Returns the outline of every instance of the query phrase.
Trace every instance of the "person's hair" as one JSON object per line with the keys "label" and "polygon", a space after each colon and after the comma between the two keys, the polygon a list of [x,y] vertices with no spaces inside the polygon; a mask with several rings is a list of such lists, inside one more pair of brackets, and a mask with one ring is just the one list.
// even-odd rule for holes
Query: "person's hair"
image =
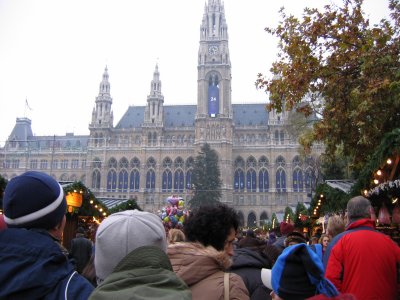
{"label": "person's hair", "polygon": [[319,244],[322,244],[323,242],[323,240],[326,236],[330,242],[330,238],[329,235],[325,234],[322,234],[320,238],[319,239]]}
{"label": "person's hair", "polygon": [[309,244],[312,244],[310,245],[318,243],[318,237],[314,236],[312,236],[309,241]]}
{"label": "person's hair", "polygon": [[202,206],[191,212],[184,226],[184,232],[188,241],[193,242],[199,242],[205,246],[213,246],[216,250],[221,251],[224,249],[225,242],[231,231],[233,229],[237,231],[239,224],[239,219],[238,215],[234,209],[222,203],[218,203],[217,205],[212,205]]}
{"label": "person's hair", "polygon": [[94,262],[94,254],[92,254],[89,260],[86,265],[83,269],[81,275],[84,277],[95,287],[97,286],[96,277],[95,267]]}
{"label": "person's hair", "polygon": [[168,233],[168,243],[171,244],[178,242],[184,242],[185,240],[185,234],[181,231],[183,230],[177,229],[170,229]]}
{"label": "person's hair", "polygon": [[341,217],[337,215],[333,215],[335,216],[330,216],[328,219],[327,228],[326,230],[328,234],[332,238],[334,237],[345,230],[345,223],[342,217]]}
{"label": "person's hair", "polygon": [[356,196],[349,200],[347,204],[347,215],[349,222],[350,223],[360,219],[366,218],[370,218],[370,212],[371,206],[370,201],[362,196]]}

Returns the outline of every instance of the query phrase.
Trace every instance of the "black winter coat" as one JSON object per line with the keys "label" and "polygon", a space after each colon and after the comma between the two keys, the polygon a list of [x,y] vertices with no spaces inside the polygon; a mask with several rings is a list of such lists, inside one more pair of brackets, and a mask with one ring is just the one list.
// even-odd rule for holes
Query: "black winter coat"
{"label": "black winter coat", "polygon": [[233,263],[230,270],[234,273],[239,275],[244,282],[249,292],[250,300],[261,300],[272,299],[270,295],[271,290],[264,286],[261,280],[261,268],[271,268],[271,264],[268,259],[262,256],[256,251],[246,248],[239,248],[235,250],[233,258]]}

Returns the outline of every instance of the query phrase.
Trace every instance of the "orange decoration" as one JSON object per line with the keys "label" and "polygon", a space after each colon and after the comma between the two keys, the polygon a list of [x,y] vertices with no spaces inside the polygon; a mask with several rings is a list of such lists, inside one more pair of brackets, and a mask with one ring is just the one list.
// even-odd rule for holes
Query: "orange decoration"
{"label": "orange decoration", "polygon": [[77,207],[81,207],[82,205],[82,198],[83,200],[82,194],[81,194],[77,192],[72,192],[74,193],[69,193],[66,195],[67,205],[70,206]]}

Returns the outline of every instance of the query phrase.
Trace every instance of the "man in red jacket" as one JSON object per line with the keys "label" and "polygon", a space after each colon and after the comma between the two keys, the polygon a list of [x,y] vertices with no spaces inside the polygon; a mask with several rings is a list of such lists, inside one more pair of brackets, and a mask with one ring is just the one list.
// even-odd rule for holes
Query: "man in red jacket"
{"label": "man in red jacket", "polygon": [[397,299],[398,293],[398,273],[397,269],[400,262],[400,248],[386,235],[379,232],[374,229],[374,222],[370,219],[371,207],[369,200],[361,196],[358,196],[351,199],[347,205],[347,214],[348,224],[346,230],[342,233],[336,236],[329,245],[324,256],[324,264],[326,268],[325,277],[331,281],[337,288],[340,292],[353,294],[358,299]]}

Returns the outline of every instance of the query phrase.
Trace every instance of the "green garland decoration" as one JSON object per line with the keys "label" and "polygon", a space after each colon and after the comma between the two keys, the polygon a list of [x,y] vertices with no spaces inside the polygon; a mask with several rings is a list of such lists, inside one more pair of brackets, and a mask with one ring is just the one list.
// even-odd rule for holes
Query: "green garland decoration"
{"label": "green garland decoration", "polygon": [[321,194],[324,196],[321,201],[321,205],[318,211],[317,216],[321,214],[328,214],[346,210],[347,203],[351,196],[340,190],[331,187],[325,183],[319,184],[316,188],[315,195],[311,201],[309,210],[308,211],[311,216],[316,217],[313,213],[315,207],[316,209]]}
{"label": "green garland decoration", "polygon": [[389,156],[390,157],[400,154],[400,128],[397,128],[384,135],[380,144],[368,162],[361,171],[356,182],[350,191],[352,196],[360,195],[362,191],[366,189],[370,189],[373,184],[372,177],[375,171],[379,169]]}
{"label": "green garland decoration", "polygon": [[82,206],[79,208],[74,208],[72,212],[67,212],[67,217],[75,214],[82,216],[93,216],[99,218],[104,218],[103,212],[107,214],[105,215],[109,215],[109,212],[106,206],[101,203],[94,195],[81,181],[76,181],[68,185],[63,186],[64,192],[66,196],[68,193],[77,192],[82,192]]}

